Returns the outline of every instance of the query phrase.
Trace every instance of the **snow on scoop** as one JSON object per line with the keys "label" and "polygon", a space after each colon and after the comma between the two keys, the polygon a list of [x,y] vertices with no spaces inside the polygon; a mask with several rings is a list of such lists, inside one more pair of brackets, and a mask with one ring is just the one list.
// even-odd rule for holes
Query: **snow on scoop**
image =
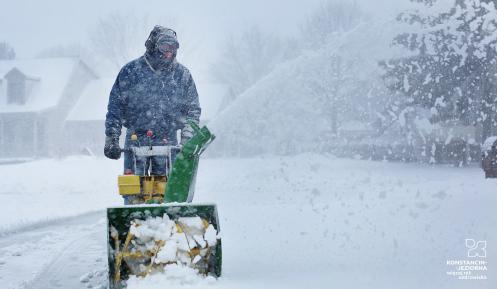
{"label": "snow on scoop", "polygon": [[195,132],[193,137],[184,145],[177,156],[169,176],[165,178],[150,176],[119,176],[118,182],[121,194],[147,204],[107,208],[109,283],[109,288],[113,289],[126,288],[126,282],[131,276],[142,277],[163,272],[166,266],[174,264],[193,268],[201,274],[219,277],[221,272],[222,253],[221,249],[220,230],[217,209],[215,204],[191,204],[194,188],[196,174],[200,155],[215,138],[206,127],[200,128],[193,123],[190,123]]}

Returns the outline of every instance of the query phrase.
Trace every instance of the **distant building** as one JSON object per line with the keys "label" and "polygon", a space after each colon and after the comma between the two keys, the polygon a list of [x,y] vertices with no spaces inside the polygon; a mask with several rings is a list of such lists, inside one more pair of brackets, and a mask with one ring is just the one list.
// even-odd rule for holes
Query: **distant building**
{"label": "distant building", "polygon": [[4,60],[0,61],[0,158],[31,158],[56,155],[63,151],[62,143],[64,123],[69,113],[80,97],[87,84],[98,77],[86,64],[75,58],[48,58],[46,59],[30,59]]}
{"label": "distant building", "polygon": [[105,120],[109,95],[115,80],[112,78],[100,78],[92,81],[86,86],[77,102],[69,113],[65,121],[64,128],[64,142],[65,154],[75,154],[88,153],[98,155],[103,154],[103,148],[105,140]]}

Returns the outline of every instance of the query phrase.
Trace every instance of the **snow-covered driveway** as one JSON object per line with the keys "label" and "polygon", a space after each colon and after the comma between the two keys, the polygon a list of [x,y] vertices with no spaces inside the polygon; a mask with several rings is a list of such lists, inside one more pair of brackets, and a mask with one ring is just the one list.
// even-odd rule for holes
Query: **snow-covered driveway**
{"label": "snow-covered driveway", "polygon": [[[208,287],[215,288],[413,288],[434,289],[453,288],[484,289],[497,288],[497,180],[485,180],[479,168],[459,168],[337,159],[330,156],[301,155],[294,157],[279,157],[248,159],[207,159],[201,161],[195,201],[217,203],[220,216],[223,245],[223,277]],[[17,165],[0,166],[0,173],[7,177],[1,181],[0,200],[7,209],[0,212],[4,232],[11,230],[0,239],[0,281],[3,288],[99,288],[103,283],[103,272],[106,260],[103,211],[86,214],[79,218],[65,219],[74,209],[79,214],[118,204],[119,199],[114,196],[115,177],[120,167],[116,162],[90,158],[73,158],[59,161],[49,160]],[[486,258],[475,258],[487,262],[486,280],[460,280],[446,274],[455,268],[447,265],[447,261],[468,259],[465,240],[487,241]],[[181,284],[178,280],[173,284],[157,284],[158,288],[196,288],[196,284]],[[35,201],[22,203],[32,197],[38,187],[44,197],[34,196]],[[31,212],[23,219],[15,212]],[[70,201],[69,209],[60,207]],[[14,178],[23,171],[23,179]],[[59,182],[49,180],[57,175]],[[75,181],[71,174],[79,174]]]}
{"label": "snow-covered driveway", "polygon": [[95,274],[95,281],[90,282],[92,288],[104,283],[107,258],[101,253],[105,252],[105,216],[102,212],[85,214],[77,217],[49,222],[21,231],[0,238],[0,281],[3,288],[33,288],[42,289],[65,288],[84,288],[82,281],[86,274]]}

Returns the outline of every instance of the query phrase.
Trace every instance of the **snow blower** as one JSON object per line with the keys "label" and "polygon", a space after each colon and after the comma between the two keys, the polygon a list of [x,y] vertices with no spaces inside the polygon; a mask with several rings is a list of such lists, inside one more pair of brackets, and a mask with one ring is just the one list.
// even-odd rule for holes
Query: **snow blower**
{"label": "snow blower", "polygon": [[[192,122],[188,122],[194,130],[194,136],[183,146],[130,146],[129,151],[136,157],[166,156],[167,163],[166,168],[171,168],[167,176],[150,176],[126,175],[118,176],[119,193],[128,200],[129,206],[107,208],[108,243],[109,289],[126,288],[126,280],[133,276],[145,278],[149,275],[164,272],[167,266],[173,264],[192,267],[201,274],[217,277],[221,276],[221,266],[222,258],[219,221],[215,204],[191,204],[193,196],[198,165],[200,155],[215,138],[205,126],[201,128]],[[173,163],[171,156],[174,150],[179,150]],[[131,140],[137,139],[135,134]]]}

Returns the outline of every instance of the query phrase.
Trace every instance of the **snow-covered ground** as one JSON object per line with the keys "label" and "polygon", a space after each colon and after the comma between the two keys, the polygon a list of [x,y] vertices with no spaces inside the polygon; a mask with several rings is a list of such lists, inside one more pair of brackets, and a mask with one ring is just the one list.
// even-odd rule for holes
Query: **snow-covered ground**
{"label": "snow-covered ground", "polygon": [[117,175],[120,171],[121,163],[86,157],[73,157],[62,160],[45,160],[12,165],[0,165],[0,202],[3,206],[0,212],[0,233],[13,230],[20,226],[24,226],[34,223],[45,222],[60,218],[77,215],[93,211],[101,210],[110,205],[118,203],[120,199],[117,193]]}
{"label": "snow-covered ground", "polygon": [[[223,251],[223,277],[215,282],[194,283],[163,278],[171,284],[154,284],[159,288],[347,288],[417,289],[470,288],[484,289],[497,288],[497,180],[485,180],[479,168],[458,168],[412,164],[397,164],[344,159],[310,154],[291,157],[276,157],[245,159],[203,159],[199,172],[195,202],[217,202],[220,216]],[[105,221],[102,208],[121,204],[115,188],[116,174],[120,172],[120,163],[101,159],[77,157],[64,160],[48,160],[22,164],[0,166],[1,181],[0,196],[1,203],[0,222],[4,234],[0,239],[0,283],[2,288],[103,288],[105,277]],[[447,260],[468,260],[465,239],[487,241],[486,258],[475,258],[488,262],[487,280],[459,280],[446,274],[454,268],[447,265]],[[65,217],[88,213],[78,218]]]}

